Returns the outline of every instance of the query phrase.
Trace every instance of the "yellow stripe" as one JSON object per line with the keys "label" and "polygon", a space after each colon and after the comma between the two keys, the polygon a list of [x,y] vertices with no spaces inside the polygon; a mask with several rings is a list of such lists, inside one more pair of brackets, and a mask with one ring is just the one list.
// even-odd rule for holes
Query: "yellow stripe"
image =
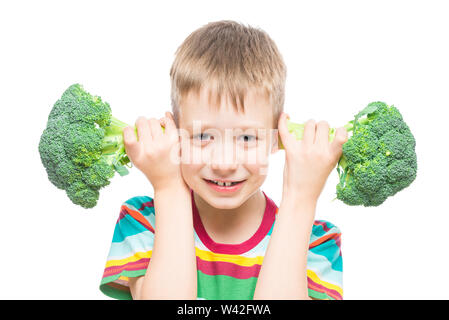
{"label": "yellow stripe", "polygon": [[[262,265],[263,257],[259,256],[251,258],[235,255],[221,254],[203,250],[196,248],[196,256],[205,261],[220,261],[233,263],[242,266],[252,266],[256,264]],[[125,264],[134,262],[144,258],[151,258],[152,252],[151,250],[146,252],[138,252],[131,256],[123,259],[113,260],[108,260],[105,267],[106,268],[113,266],[120,266]]]}
{"label": "yellow stripe", "polygon": [[124,259],[116,260],[108,260],[105,267],[106,268],[113,266],[120,266],[129,263],[137,261],[144,258],[151,258],[152,252],[152,250],[145,252],[138,252],[134,254],[134,255]]}
{"label": "yellow stripe", "polygon": [[307,276],[316,283],[324,286],[329,289],[337,291],[342,297],[343,295],[343,291],[341,287],[324,281],[319,278],[312,270],[307,270]]}
{"label": "yellow stripe", "polygon": [[242,266],[252,266],[256,264],[262,265],[263,257],[259,256],[251,258],[235,255],[221,254],[203,250],[196,248],[196,256],[203,260],[208,261],[217,261],[228,262],[236,264]]}

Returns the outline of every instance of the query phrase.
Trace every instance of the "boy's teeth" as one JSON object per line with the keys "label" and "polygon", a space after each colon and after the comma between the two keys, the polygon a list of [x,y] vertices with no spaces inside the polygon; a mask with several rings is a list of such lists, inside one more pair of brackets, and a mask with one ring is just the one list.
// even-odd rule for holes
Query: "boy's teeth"
{"label": "boy's teeth", "polygon": [[221,182],[212,180],[213,183],[214,181],[214,183],[219,185],[220,186],[230,186],[233,184],[230,182]]}

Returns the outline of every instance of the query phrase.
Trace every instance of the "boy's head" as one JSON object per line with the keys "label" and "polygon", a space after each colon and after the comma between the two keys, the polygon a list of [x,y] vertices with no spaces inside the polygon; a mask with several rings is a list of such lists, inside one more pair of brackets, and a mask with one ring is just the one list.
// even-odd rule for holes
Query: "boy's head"
{"label": "boy's head", "polygon": [[[176,52],[176,56],[170,71],[172,109],[175,122],[181,133],[182,173],[186,184],[214,207],[224,209],[239,206],[258,190],[265,179],[267,171],[269,154],[277,151],[277,123],[283,109],[286,72],[286,68],[281,55],[272,39],[263,31],[232,21],[219,21],[205,25],[188,36]],[[227,180],[236,181],[245,180],[235,192],[219,192],[204,180]]]}

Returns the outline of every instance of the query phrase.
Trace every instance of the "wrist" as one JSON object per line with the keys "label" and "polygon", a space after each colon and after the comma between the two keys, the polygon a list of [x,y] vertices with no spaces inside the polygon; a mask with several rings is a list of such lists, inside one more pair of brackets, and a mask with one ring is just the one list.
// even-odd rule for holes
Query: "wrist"
{"label": "wrist", "polygon": [[154,194],[162,194],[167,192],[173,194],[188,193],[190,196],[190,189],[184,181],[183,179],[180,181],[174,181],[170,183],[160,186],[154,187]]}
{"label": "wrist", "polygon": [[317,201],[312,197],[296,194],[284,194],[280,204],[280,208],[283,208],[282,212],[286,215],[291,215],[295,216],[302,221],[301,224],[308,225],[314,224],[313,223],[315,216]]}
{"label": "wrist", "polygon": [[311,195],[304,192],[290,190],[286,190],[288,191],[283,192],[281,203],[283,203],[290,206],[297,207],[311,208],[315,209],[317,202],[317,197]]}

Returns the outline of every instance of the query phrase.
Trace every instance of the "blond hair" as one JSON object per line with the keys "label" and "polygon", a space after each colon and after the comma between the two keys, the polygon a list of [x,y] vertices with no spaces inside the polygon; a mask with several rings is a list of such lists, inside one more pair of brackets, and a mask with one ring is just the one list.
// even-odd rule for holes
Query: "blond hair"
{"label": "blond hair", "polygon": [[234,107],[239,112],[239,104],[244,111],[244,102],[245,92],[251,88],[258,90],[268,98],[273,107],[273,127],[277,128],[278,118],[283,109],[285,90],[286,68],[283,59],[274,42],[265,31],[228,20],[223,20],[209,23],[191,33],[176,51],[175,58],[170,71],[171,85],[171,97],[172,109],[176,124],[179,126],[179,111],[181,99],[192,91],[198,94],[201,88],[206,85],[215,93],[216,101],[220,101],[222,94],[228,94]]}

